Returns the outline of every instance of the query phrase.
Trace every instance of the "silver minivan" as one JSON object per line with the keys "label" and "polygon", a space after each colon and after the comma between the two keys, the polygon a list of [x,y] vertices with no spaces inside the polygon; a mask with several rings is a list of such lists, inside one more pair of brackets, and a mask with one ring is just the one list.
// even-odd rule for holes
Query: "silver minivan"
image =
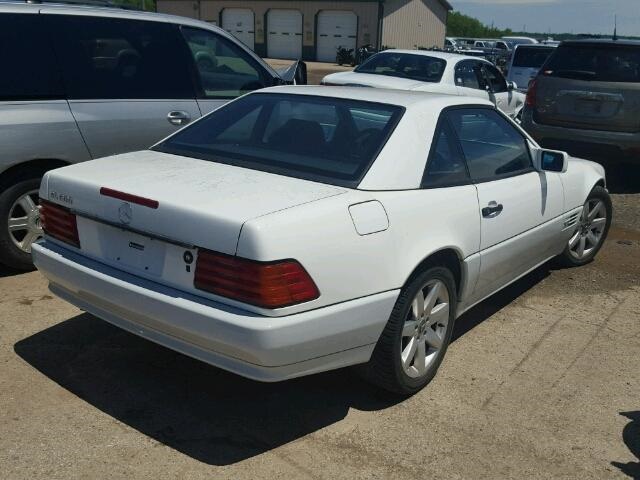
{"label": "silver minivan", "polygon": [[523,44],[516,46],[508,66],[507,77],[508,81],[517,84],[519,90],[525,92],[528,90],[528,86],[531,80],[538,74],[539,70],[556,48],[556,45],[536,44]]}
{"label": "silver minivan", "polygon": [[42,175],[48,170],[76,162],[146,148],[183,126],[247,91],[284,83],[306,83],[304,64],[298,62],[284,73],[278,73],[231,35],[215,26],[188,18],[108,8],[36,4],[0,3],[0,149],[0,263],[18,269],[31,269],[30,246],[41,234],[38,205],[38,189]]}

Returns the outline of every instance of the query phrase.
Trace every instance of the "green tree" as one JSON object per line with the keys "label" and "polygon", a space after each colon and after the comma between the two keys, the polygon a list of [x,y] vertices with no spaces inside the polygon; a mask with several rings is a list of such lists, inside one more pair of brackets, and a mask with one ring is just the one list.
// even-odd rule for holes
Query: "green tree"
{"label": "green tree", "polygon": [[457,11],[453,11],[449,13],[447,24],[447,35],[454,37],[492,38],[498,38],[512,33],[510,29],[503,30],[485,25],[477,19],[461,13]]}

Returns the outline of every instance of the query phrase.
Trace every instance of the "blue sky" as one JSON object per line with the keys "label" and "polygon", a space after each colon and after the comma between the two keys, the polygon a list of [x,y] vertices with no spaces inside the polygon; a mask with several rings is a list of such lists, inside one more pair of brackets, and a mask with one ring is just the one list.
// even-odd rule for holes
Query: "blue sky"
{"label": "blue sky", "polygon": [[526,31],[546,32],[550,30],[554,32],[595,33],[613,33],[614,13],[618,18],[618,34],[640,36],[640,0],[449,0],[455,9],[477,18],[489,26],[493,21],[497,27],[504,28],[509,27],[515,30],[521,30],[526,25]]}

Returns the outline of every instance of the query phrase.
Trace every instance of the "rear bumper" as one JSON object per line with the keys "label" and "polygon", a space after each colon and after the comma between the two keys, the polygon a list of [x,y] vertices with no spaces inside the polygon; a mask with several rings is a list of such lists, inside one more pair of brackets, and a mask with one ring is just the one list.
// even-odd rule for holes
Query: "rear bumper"
{"label": "rear bumper", "polygon": [[575,156],[601,155],[620,154],[632,159],[640,154],[640,133],[631,133],[571,128],[537,123],[534,119],[531,109],[525,108],[522,119],[522,127],[544,147],[565,150]]}
{"label": "rear bumper", "polygon": [[33,245],[32,252],[35,265],[48,280],[53,293],[84,310],[123,329],[162,345],[210,364],[252,379],[263,381],[277,381],[368,361],[375,345],[388,319],[399,292],[391,291],[285,317],[265,317],[182,292],[120,271],[86,258],[49,241],[42,241]]}

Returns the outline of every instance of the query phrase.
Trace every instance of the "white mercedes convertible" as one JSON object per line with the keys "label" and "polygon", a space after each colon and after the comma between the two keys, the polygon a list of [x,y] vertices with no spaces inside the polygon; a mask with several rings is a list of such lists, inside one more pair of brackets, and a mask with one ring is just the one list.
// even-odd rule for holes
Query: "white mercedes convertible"
{"label": "white mercedes convertible", "polygon": [[217,110],[147,150],[100,159],[47,172],[40,188],[42,223],[46,236],[33,247],[34,263],[49,281],[52,292],[82,309],[142,337],[224,369],[261,381],[276,381],[357,364],[369,380],[401,395],[415,393],[434,377],[451,339],[455,319],[469,308],[555,256],[574,267],[591,261],[602,245],[610,225],[611,207],[602,166],[542,148],[487,100],[392,90],[327,87],[276,87],[249,94]]}

